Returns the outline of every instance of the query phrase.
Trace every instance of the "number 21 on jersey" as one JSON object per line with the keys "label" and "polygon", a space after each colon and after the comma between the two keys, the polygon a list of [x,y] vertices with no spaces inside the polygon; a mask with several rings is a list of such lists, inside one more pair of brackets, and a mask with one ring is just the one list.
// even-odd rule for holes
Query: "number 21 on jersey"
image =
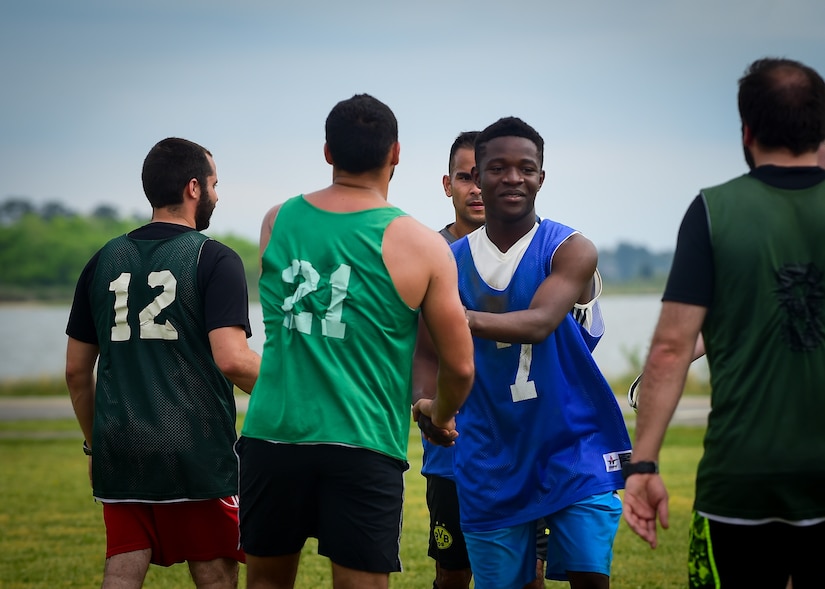
{"label": "number 21 on jersey", "polygon": [[[312,326],[313,314],[307,311],[296,312],[295,305],[302,299],[318,291],[320,280],[320,275],[310,262],[296,259],[286,268],[282,272],[282,280],[287,283],[292,284],[298,283],[294,293],[286,298],[281,306],[285,314],[283,324],[286,329],[294,329],[301,333],[310,334]],[[331,293],[330,302],[321,321],[321,331],[323,336],[339,339],[343,339],[346,331],[346,324],[341,321],[344,301],[346,300],[351,272],[351,267],[346,264],[341,264],[330,274],[329,281]]]}

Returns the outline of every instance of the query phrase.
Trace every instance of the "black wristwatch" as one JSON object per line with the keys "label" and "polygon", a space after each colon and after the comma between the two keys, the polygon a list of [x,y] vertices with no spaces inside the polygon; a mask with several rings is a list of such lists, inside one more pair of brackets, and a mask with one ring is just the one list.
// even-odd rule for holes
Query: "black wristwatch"
{"label": "black wristwatch", "polygon": [[84,454],[88,456],[92,456],[92,450],[88,445],[86,441],[84,439],[83,446],[82,445]]}
{"label": "black wristwatch", "polygon": [[659,472],[657,463],[652,461],[640,461],[638,462],[627,462],[622,465],[622,475],[625,480],[630,476],[634,474],[656,474]]}

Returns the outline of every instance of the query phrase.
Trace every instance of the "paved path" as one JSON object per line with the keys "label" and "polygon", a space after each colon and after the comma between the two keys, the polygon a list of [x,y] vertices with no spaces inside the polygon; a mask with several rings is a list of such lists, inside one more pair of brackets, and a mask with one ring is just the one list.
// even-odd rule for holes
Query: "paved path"
{"label": "paved path", "polygon": [[[65,397],[10,397],[0,398],[0,421],[30,420],[72,418],[74,415],[69,398]],[[707,416],[709,409],[709,398],[705,396],[683,396],[678,406],[672,423],[678,425],[692,425],[701,426],[706,424]],[[628,406],[625,398],[621,396],[617,400],[629,423],[634,423],[634,414]],[[239,395],[236,399],[239,412],[246,412],[248,397]]]}

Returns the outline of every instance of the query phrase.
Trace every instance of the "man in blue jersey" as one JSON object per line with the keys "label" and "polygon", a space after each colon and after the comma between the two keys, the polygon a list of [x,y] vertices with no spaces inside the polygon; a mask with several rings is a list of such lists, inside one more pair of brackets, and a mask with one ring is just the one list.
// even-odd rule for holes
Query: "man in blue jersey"
{"label": "man in blue jersey", "polygon": [[[422,474],[426,477],[427,485],[426,499],[430,516],[430,534],[428,555],[435,560],[436,572],[433,589],[468,589],[472,575],[469,558],[460,524],[458,500],[453,473],[453,448],[430,443],[424,436]],[[451,243],[484,225],[484,208],[479,187],[473,181],[472,170],[475,165],[474,143],[479,131],[461,132],[453,142],[449,154],[448,173],[443,176],[442,183],[445,194],[452,202],[456,220],[439,231],[447,242]],[[434,376],[437,366],[428,345],[417,346],[414,362],[413,399],[428,398],[434,394]],[[538,589],[543,587],[544,561],[547,540],[543,521],[537,531],[537,547],[536,578],[524,589]],[[429,422],[425,416],[417,420],[423,431],[428,431]],[[429,343],[426,330],[421,330],[418,341]]]}
{"label": "man in blue jersey", "polygon": [[589,304],[594,297],[597,254],[594,245],[577,231],[548,219],[537,221],[534,201],[543,181],[543,138],[531,127],[517,118],[505,117],[482,131],[475,142],[474,180],[481,189],[487,225],[452,244],[459,270],[459,290],[474,340],[476,377],[471,394],[458,417],[462,434],[456,444],[454,462],[463,528],[477,589],[519,589],[535,575],[535,521],[544,516],[550,531],[546,577],[570,582],[572,587],[608,587],[614,539],[622,509],[616,490],[622,488],[621,462],[629,456],[630,444],[621,412],[612,392],[592,358],[590,344],[570,310],[578,304]]}
{"label": "man in blue jersey", "polygon": [[680,397],[697,335],[701,332],[710,371],[712,399],[703,457],[698,466],[693,516],[690,529],[689,587],[737,587],[784,588],[790,576],[796,589],[825,585],[820,561],[825,539],[825,429],[821,428],[825,405],[825,331],[822,318],[825,311],[825,250],[820,239],[825,222],[825,174],[816,153],[825,138],[825,82],[816,71],[794,60],[767,58],[752,63],[739,81],[738,102],[745,159],[752,170],[723,184],[702,190],[684,214],[658,322],[642,378],[633,461],[625,466],[626,482],[624,517],[633,530],[655,548],[658,543],[656,521],[668,527],[668,494],[658,470],[659,451],[669,422]]}

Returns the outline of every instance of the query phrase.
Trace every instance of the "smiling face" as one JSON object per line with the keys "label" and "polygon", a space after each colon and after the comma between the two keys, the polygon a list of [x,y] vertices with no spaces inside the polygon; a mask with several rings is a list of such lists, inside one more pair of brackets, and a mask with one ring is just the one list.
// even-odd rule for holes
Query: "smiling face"
{"label": "smiling face", "polygon": [[534,204],[536,196],[543,183],[545,174],[541,167],[541,162],[537,147],[530,139],[514,136],[503,136],[489,140],[485,145],[482,160],[478,162],[473,174],[475,182],[480,186],[488,224],[513,224],[526,219],[531,227],[535,220]]}
{"label": "smiling face", "polygon": [[485,220],[484,205],[481,198],[481,191],[473,180],[472,171],[475,164],[475,156],[473,148],[459,148],[455,153],[452,163],[450,174],[443,177],[443,184],[446,195],[452,199],[455,215],[454,236],[461,237],[483,225]]}

